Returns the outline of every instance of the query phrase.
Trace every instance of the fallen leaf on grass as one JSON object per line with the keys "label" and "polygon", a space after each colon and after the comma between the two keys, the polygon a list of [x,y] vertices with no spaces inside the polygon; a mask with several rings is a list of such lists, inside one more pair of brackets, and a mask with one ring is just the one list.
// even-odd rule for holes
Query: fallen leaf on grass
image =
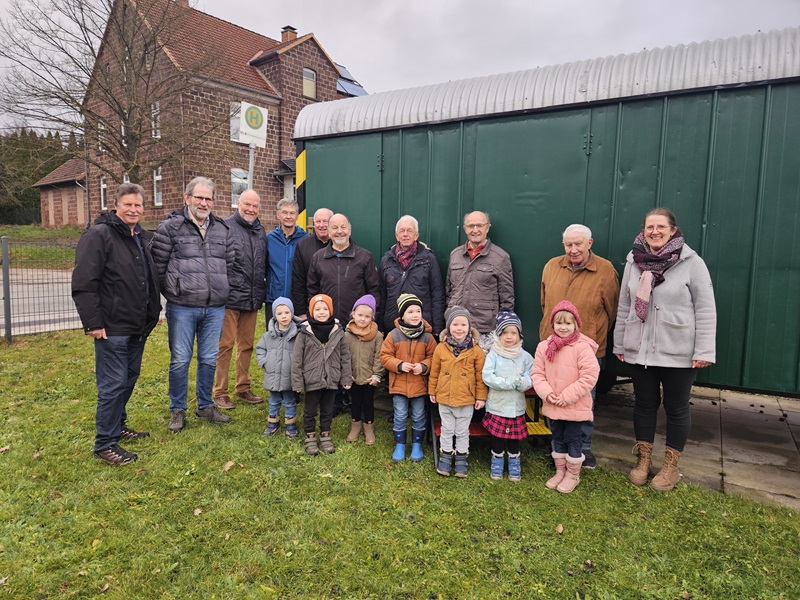
{"label": "fallen leaf on grass", "polygon": [[230,539],[230,533],[228,533],[225,535],[225,539],[226,541]]}
{"label": "fallen leaf on grass", "polygon": [[556,532],[560,534],[563,533],[564,527],[562,526],[564,525],[559,523],[557,527],[556,528]]}
{"label": "fallen leaf on grass", "polygon": [[334,476],[330,473],[325,473],[317,475],[320,477],[327,478],[331,478]]}
{"label": "fallen leaf on grass", "polygon": [[202,510],[198,508],[194,509],[193,513],[195,516],[199,516],[202,512]]}
{"label": "fallen leaf on grass", "polygon": [[235,465],[235,462],[233,461],[229,461],[225,463],[223,467],[223,471],[227,472],[228,471]]}
{"label": "fallen leaf on grass", "polygon": [[681,598],[684,600],[689,600],[690,598],[691,597],[689,592],[685,590],[681,592]]}
{"label": "fallen leaf on grass", "polygon": [[107,582],[99,591],[98,593],[105,593],[110,587],[110,586]]}
{"label": "fallen leaf on grass", "polygon": [[10,445],[3,446],[5,447],[0,448],[0,453],[4,453],[8,451],[10,449]]}
{"label": "fallen leaf on grass", "polygon": [[35,452],[32,456],[33,459],[38,459],[40,457],[40,453],[39,452]]}
{"label": "fallen leaf on grass", "polygon": [[0,585],[2,585],[6,583],[8,579],[7,575],[6,577],[4,577],[0,578]]}

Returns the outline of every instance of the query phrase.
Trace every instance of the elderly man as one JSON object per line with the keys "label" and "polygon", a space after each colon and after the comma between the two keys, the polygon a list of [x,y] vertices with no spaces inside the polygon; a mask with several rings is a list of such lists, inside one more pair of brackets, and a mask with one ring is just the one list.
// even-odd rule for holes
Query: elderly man
{"label": "elderly man", "polygon": [[[543,315],[539,331],[540,339],[544,340],[552,333],[550,314],[557,303],[566,299],[576,306],[583,322],[582,332],[598,344],[596,355],[601,364],[605,355],[608,333],[616,315],[620,289],[618,275],[611,262],[594,254],[591,250],[593,242],[591,230],[583,224],[571,224],[564,230],[562,240],[565,254],[555,257],[546,263],[541,277],[541,304]],[[587,422],[582,428],[582,442],[585,459],[583,467],[592,469],[596,466],[596,460],[591,450],[592,422]],[[592,393],[594,399],[595,392],[593,388]]]}
{"label": "elderly man", "polygon": [[242,193],[238,200],[237,210],[225,220],[236,243],[236,260],[243,272],[240,285],[231,285],[226,307],[216,366],[213,400],[218,408],[231,409],[235,407],[228,394],[229,372],[234,345],[236,349],[235,376],[235,396],[247,403],[256,404],[263,402],[263,398],[254,394],[251,389],[251,380],[249,371],[254,345],[255,330],[259,311],[264,302],[266,290],[267,262],[267,245],[264,231],[259,219],[260,198],[255,191],[248,189]]}
{"label": "elderly man", "polygon": [[394,322],[398,315],[397,300],[402,293],[409,293],[415,295],[422,301],[423,317],[433,328],[434,335],[438,335],[445,327],[444,317],[445,301],[442,274],[434,253],[423,243],[418,241],[419,235],[418,221],[413,216],[405,215],[398,220],[395,230],[397,244],[393,245],[382,257],[379,269],[381,305],[378,312],[382,315],[382,331],[389,332],[395,327]]}
{"label": "elderly man", "polygon": [[292,299],[299,318],[303,319],[307,317],[307,309],[310,297],[307,290],[307,277],[313,255],[319,250],[326,246],[329,240],[328,224],[333,212],[327,208],[320,208],[313,214],[313,235],[309,235],[300,240],[295,251],[292,269]]}
{"label": "elderly man", "polygon": [[210,211],[214,201],[214,183],[206,177],[196,177],[189,182],[184,193],[185,207],[172,212],[158,227],[153,252],[162,292],[167,300],[166,314],[171,355],[169,373],[170,419],[168,427],[172,433],[183,431],[187,406],[189,366],[196,338],[197,354],[196,390],[197,398],[196,417],[215,423],[230,422],[230,416],[221,413],[213,403],[212,390],[219,345],[227,303],[231,287],[243,287],[241,271],[236,262],[235,243],[228,224]]}
{"label": "elderly man", "polygon": [[293,281],[293,261],[298,243],[308,235],[305,230],[297,225],[298,205],[294,200],[283,198],[277,203],[276,214],[279,225],[267,235],[267,241],[269,261],[269,269],[268,288],[266,301],[269,306],[276,299],[280,297],[292,298]]}
{"label": "elderly man", "polygon": [[513,273],[509,255],[500,247],[492,243],[488,236],[491,225],[488,213],[476,211],[467,214],[464,218],[463,227],[468,239],[465,244],[454,249],[450,255],[446,283],[447,307],[460,306],[468,309],[473,318],[473,325],[482,335],[481,346],[485,348],[491,343],[491,333],[495,328],[495,317],[502,307],[513,311],[515,302]]}
{"label": "elderly man", "polygon": [[160,310],[159,288],[151,252],[154,235],[138,225],[144,211],[144,189],[138,184],[126,183],[118,187],[116,194],[116,209],[97,217],[93,227],[83,234],[76,249],[76,262],[72,277],[72,295],[86,334],[94,338],[96,383],[98,393],[94,455],[112,465],[124,465],[137,460],[137,455],[119,446],[120,439],[135,440],[148,437],[150,433],[137,431],[127,426],[126,408],[139,375],[146,338],[158,322]]}

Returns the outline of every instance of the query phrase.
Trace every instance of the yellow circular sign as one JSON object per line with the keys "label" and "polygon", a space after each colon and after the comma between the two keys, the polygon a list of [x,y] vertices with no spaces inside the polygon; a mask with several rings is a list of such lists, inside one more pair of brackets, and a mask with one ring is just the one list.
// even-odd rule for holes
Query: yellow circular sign
{"label": "yellow circular sign", "polygon": [[259,108],[254,106],[250,106],[245,113],[245,121],[248,126],[252,129],[257,130],[262,126],[264,121],[264,117],[262,112]]}

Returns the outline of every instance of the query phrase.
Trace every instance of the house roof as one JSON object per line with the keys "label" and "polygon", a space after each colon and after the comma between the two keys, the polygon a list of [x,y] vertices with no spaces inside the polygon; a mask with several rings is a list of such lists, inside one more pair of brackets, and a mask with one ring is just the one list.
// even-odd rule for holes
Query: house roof
{"label": "house roof", "polygon": [[76,157],[70,159],[38,181],[32,187],[38,187],[60,183],[76,181],[80,181],[84,179],[85,175],[85,164],[83,159]]}

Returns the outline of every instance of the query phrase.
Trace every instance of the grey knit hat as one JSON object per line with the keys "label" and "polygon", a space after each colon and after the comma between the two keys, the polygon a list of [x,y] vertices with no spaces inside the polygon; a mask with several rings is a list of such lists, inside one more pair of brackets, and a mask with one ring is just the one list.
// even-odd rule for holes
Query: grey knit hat
{"label": "grey knit hat", "polygon": [[467,309],[457,305],[455,305],[445,310],[446,327],[448,331],[454,319],[459,316],[462,316],[466,318],[468,322],[470,328],[472,328],[472,317]]}

